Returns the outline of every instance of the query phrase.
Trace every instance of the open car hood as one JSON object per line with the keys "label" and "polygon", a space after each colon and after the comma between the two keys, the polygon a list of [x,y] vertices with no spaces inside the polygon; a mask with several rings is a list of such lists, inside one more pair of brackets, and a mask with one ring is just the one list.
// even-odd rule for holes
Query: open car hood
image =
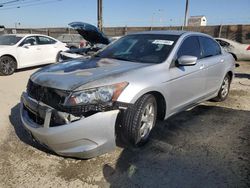
{"label": "open car hood", "polygon": [[108,38],[96,27],[90,24],[82,22],[71,22],[73,23],[69,23],[69,27],[70,26],[74,29],[78,31],[78,32],[84,39],[93,44],[101,43],[102,44],[109,44],[110,42]]}

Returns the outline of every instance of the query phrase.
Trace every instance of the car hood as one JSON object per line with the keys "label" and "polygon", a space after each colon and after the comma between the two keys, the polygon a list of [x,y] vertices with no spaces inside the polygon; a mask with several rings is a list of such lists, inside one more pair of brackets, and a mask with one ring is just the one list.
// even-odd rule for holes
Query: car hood
{"label": "car hood", "polygon": [[93,44],[101,43],[102,44],[109,44],[110,42],[108,38],[96,27],[90,24],[82,22],[73,22],[68,25],[70,26],[78,32],[84,39]]}
{"label": "car hood", "polygon": [[123,73],[143,67],[148,66],[148,64],[132,62],[117,60],[113,59],[109,59],[91,58],[93,59],[77,60],[71,61],[49,66],[41,69],[36,72],[31,76],[31,80],[37,84],[41,85],[41,86],[70,91],[75,90],[81,86],[90,82],[100,80],[100,84],[103,79],[110,76],[114,76],[118,77]]}

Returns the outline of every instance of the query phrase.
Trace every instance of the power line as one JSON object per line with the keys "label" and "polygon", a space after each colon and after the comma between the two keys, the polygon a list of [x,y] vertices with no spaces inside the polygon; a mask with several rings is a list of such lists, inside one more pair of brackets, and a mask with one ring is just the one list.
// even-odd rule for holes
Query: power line
{"label": "power line", "polygon": [[[3,10],[8,10],[20,8],[30,7],[35,6],[47,4],[59,2],[64,0],[49,0],[51,1],[46,1],[38,3],[33,3],[22,5],[18,5],[11,7],[5,8],[1,8],[1,5],[0,7],[0,11]],[[37,0],[35,1],[39,1],[41,0]]]}
{"label": "power line", "polygon": [[3,7],[14,8],[18,6],[21,6],[22,4],[22,6],[26,4],[34,3],[35,2],[39,2],[37,1],[41,2],[41,0],[18,0],[18,1],[11,3],[6,4],[8,5],[4,5],[3,4],[4,3],[0,3],[0,6],[3,5],[2,8]]}
{"label": "power line", "polygon": [[21,0],[12,0],[10,1],[5,2],[1,3],[0,4],[2,5],[14,3],[19,1]]}
{"label": "power line", "polygon": [[7,5],[8,7],[8,3],[9,4],[15,3],[21,0],[10,0],[12,1],[8,1],[6,2],[0,3],[0,8]]}

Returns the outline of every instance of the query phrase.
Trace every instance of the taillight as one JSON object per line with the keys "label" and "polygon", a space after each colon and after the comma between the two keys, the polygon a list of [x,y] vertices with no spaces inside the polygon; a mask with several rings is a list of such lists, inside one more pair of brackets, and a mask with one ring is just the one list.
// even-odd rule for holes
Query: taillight
{"label": "taillight", "polygon": [[249,45],[246,50],[250,50],[250,45]]}

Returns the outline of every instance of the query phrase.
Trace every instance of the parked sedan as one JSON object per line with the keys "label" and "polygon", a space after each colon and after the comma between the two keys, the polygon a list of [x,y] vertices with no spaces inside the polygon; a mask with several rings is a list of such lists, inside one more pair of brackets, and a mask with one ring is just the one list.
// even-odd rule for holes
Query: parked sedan
{"label": "parked sedan", "polygon": [[147,142],[157,119],[166,119],[174,114],[189,108],[203,101],[210,99],[217,101],[224,101],[229,94],[230,84],[233,78],[235,62],[230,54],[222,51],[218,43],[210,36],[200,33],[180,31],[149,31],[125,36],[108,46],[90,59],[75,60],[49,66],[39,70],[31,76],[27,88],[27,92],[22,93],[21,102],[21,118],[24,126],[34,139],[60,155],[87,158],[97,156],[114,148],[116,139],[123,138],[126,143],[130,142],[133,146],[139,146]]}
{"label": "parked sedan", "polygon": [[216,38],[215,40],[221,45],[224,50],[230,53],[231,53],[235,60],[250,60],[250,45],[248,44],[242,44],[238,42],[223,38]]}
{"label": "parked sedan", "polygon": [[52,63],[56,62],[58,52],[68,49],[65,44],[51,37],[43,35],[27,34],[16,34],[14,35],[4,35],[0,36],[0,75],[9,75],[13,74],[16,69],[39,65],[44,64]]}

